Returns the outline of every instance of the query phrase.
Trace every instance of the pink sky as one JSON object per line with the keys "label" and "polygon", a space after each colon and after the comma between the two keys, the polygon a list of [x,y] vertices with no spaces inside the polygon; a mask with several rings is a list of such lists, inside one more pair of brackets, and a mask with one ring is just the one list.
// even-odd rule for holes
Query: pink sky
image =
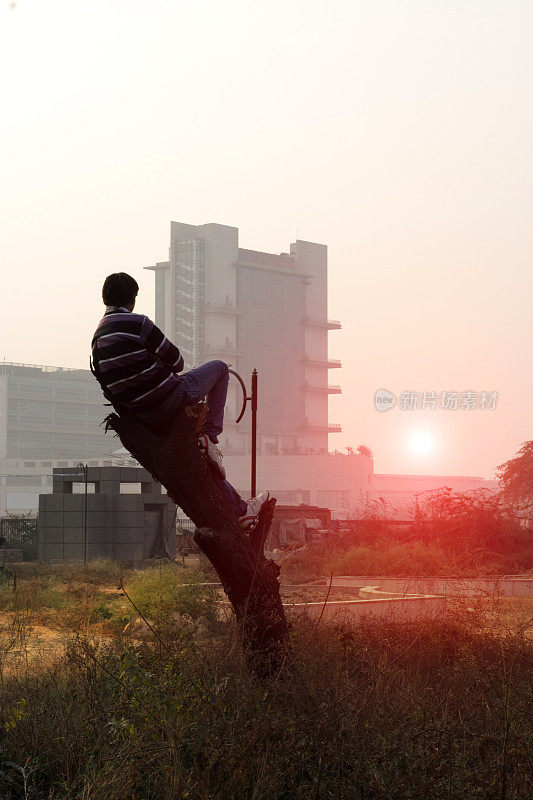
{"label": "pink sky", "polygon": [[[140,309],[153,314],[153,276],[141,267],[167,257],[170,219],[199,223],[215,221],[240,227],[241,246],[279,253],[297,237],[329,245],[330,315],[343,321],[343,331],[330,333],[330,355],[342,359],[343,371],[332,371],[331,383],[342,383],[343,396],[331,398],[330,419],[343,425],[343,434],[330,436],[331,448],[364,443],[374,449],[376,471],[485,475],[531,437],[533,391],[531,363],[531,316],[533,56],[530,44],[533,8],[529,2],[482,0],[340,2],[270,2],[166,0],[76,3],[21,0],[13,11],[5,1],[0,8],[0,57],[3,122],[0,131],[2,314],[0,357],[10,361],[87,367],[89,337],[100,314],[100,285],[106,274],[120,269],[132,273],[141,285]],[[379,387],[394,391],[498,391],[495,411],[375,411],[373,394]],[[413,452],[410,440],[424,430],[434,443],[427,453]]]}

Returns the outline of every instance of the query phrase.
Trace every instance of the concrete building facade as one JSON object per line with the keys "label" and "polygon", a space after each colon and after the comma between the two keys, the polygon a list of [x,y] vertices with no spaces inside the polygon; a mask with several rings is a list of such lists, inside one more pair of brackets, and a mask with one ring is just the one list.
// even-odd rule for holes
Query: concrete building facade
{"label": "concrete building facade", "polygon": [[[212,359],[220,359],[230,364],[249,383],[252,370],[257,368],[259,376],[258,452],[263,455],[305,455],[328,452],[328,433],[340,431],[340,426],[328,422],[328,395],[341,392],[340,386],[328,384],[329,370],[341,367],[340,361],[328,357],[328,330],[341,328],[340,323],[327,319],[327,249],[325,245],[297,240],[287,253],[275,254],[239,248],[238,228],[219,224],[191,225],[172,221],[169,260],[146,268],[155,272],[155,321],[183,352],[186,370]],[[222,446],[225,453],[243,454],[250,452],[250,424],[247,418],[237,427],[234,422],[240,407],[239,391],[236,382],[232,382],[229,393]]]}
{"label": "concrete building facade", "polygon": [[[175,506],[145,469],[132,467],[89,467],[86,476],[95,489],[92,494],[76,493],[72,490],[75,484],[84,486],[84,475],[76,472],[75,468],[57,468],[53,474],[53,493],[40,495],[39,502],[38,558],[43,562],[82,561],[105,557],[136,564],[146,558],[166,556],[173,559],[176,555]],[[133,494],[120,492],[122,485],[131,483],[140,484],[141,492]]]}
{"label": "concrete building facade", "polygon": [[2,362],[0,366],[0,463],[5,460],[68,459],[86,460],[98,458],[109,452],[109,437],[105,437],[101,423],[107,412],[100,387],[88,369],[83,370]]}

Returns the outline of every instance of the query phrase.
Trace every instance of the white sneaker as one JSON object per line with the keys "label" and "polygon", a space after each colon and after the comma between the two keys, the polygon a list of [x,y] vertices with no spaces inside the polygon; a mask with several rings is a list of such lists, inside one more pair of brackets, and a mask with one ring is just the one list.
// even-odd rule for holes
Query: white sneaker
{"label": "white sneaker", "polygon": [[248,500],[247,503],[247,510],[239,519],[240,524],[245,530],[251,527],[256,520],[265,502],[269,499],[270,495],[269,490],[264,490],[255,497]]}
{"label": "white sneaker", "polygon": [[226,479],[226,473],[222,463],[222,454],[213,442],[209,438],[206,434],[201,434],[198,438],[198,445],[201,451],[216,468],[222,479]]}

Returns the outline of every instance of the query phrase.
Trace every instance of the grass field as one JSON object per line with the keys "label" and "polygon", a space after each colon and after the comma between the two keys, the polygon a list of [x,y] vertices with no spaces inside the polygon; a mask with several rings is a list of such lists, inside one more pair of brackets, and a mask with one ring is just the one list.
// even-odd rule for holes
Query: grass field
{"label": "grass field", "polygon": [[532,736],[531,715],[533,660],[530,598],[493,598],[454,600],[438,621],[362,620],[350,627],[335,627],[301,621],[291,623],[291,651],[281,675],[260,685],[247,674],[232,616],[215,612],[216,590],[202,585],[205,575],[200,564],[191,560],[185,567],[165,564],[140,572],[125,572],[113,562],[96,562],[85,568],[18,565],[16,587],[12,579],[0,589],[0,797],[7,798],[198,799],[306,800],[313,798],[421,800],[460,799],[529,800],[532,794],[531,771]]}

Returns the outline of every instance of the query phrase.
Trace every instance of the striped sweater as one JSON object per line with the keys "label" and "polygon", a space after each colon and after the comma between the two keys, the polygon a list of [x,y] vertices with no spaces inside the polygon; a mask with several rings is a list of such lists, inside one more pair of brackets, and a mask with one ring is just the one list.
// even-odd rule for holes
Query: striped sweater
{"label": "striped sweater", "polygon": [[177,347],[171,343],[157,326],[146,316],[134,313],[122,308],[109,308],[97,327],[92,344],[92,360],[98,378],[112,398],[125,407],[134,410],[144,410],[155,406],[177,388],[179,381],[177,373],[183,369],[184,361]]}

